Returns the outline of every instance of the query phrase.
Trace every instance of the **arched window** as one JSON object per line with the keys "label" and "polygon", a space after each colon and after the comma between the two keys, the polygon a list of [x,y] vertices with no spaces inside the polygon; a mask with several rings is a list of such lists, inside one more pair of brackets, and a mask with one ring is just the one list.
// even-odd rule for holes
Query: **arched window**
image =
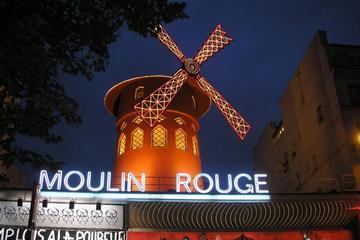
{"label": "arched window", "polygon": [[175,131],[175,142],[176,148],[182,150],[186,150],[186,133],[180,128]]}
{"label": "arched window", "polygon": [[184,125],[185,123],[185,121],[180,117],[178,117],[174,119],[179,125]]}
{"label": "arched window", "polygon": [[145,87],[141,86],[135,89],[135,99],[138,99],[143,97],[144,95],[144,88]]}
{"label": "arched window", "polygon": [[126,135],[123,133],[122,132],[119,138],[118,145],[118,151],[119,155],[121,155],[125,153],[126,141]]}
{"label": "arched window", "polygon": [[157,125],[152,131],[152,146],[157,147],[164,147],[166,146],[167,138],[167,133],[166,129],[161,126],[162,125]]}
{"label": "arched window", "polygon": [[136,149],[141,148],[143,147],[144,131],[140,128],[136,128],[132,133],[131,149],[135,150]]}
{"label": "arched window", "polygon": [[192,100],[193,108],[196,109],[196,100],[194,96],[191,96]]}
{"label": "arched window", "polygon": [[197,136],[193,136],[192,138],[193,152],[195,156],[198,156],[199,153],[198,144],[196,137]]}

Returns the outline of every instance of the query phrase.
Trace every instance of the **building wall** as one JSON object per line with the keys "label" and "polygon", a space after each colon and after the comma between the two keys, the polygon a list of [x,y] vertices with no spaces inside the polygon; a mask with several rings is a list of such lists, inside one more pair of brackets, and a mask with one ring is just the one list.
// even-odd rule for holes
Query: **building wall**
{"label": "building wall", "polygon": [[[280,99],[280,106],[282,121],[272,130],[272,139],[268,139],[271,132],[262,136],[254,150],[256,171],[265,171],[269,173],[274,191],[283,192],[303,191],[307,192],[322,191],[343,191],[355,188],[354,179],[354,170],[358,164],[359,154],[354,150],[356,136],[354,136],[354,119],[360,119],[360,108],[344,109],[339,99],[346,99],[347,92],[338,90],[338,86],[345,83],[335,73],[339,70],[332,61],[338,50],[335,46],[329,45],[324,32],[317,32],[304,56]],[[273,166],[269,168],[262,163],[266,161],[273,162]],[[352,81],[359,82],[360,78],[352,77]],[[264,151],[261,155],[258,151]],[[270,156],[274,159],[269,160]]]}

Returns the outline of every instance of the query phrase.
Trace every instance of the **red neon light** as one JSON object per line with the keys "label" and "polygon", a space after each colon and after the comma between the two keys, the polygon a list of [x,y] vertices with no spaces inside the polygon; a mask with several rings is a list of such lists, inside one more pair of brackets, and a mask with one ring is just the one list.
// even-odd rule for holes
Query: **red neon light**
{"label": "red neon light", "polygon": [[360,206],[358,206],[356,207],[348,208],[349,210],[360,211]]}
{"label": "red neon light", "polygon": [[340,240],[352,240],[353,238],[352,233],[347,230],[341,230],[337,231],[311,231],[303,232],[299,231],[277,232],[230,232],[232,233],[224,232],[196,233],[194,232],[128,232],[128,240],[182,240],[186,237],[191,240],[205,239],[210,240],[234,240],[241,239],[241,235],[243,239],[264,240],[304,240],[304,234],[306,234],[306,237],[312,239]]}

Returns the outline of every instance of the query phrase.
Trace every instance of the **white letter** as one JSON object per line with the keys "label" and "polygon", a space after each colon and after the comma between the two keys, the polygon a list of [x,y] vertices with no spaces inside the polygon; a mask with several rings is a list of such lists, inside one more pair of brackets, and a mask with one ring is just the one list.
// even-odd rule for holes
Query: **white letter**
{"label": "white letter", "polygon": [[127,181],[128,179],[127,191],[130,192],[131,192],[132,181],[134,181],[135,184],[141,192],[145,192],[145,173],[142,173],[141,176],[141,185],[139,182],[136,178],[134,174],[130,172],[128,173],[128,177]]}
{"label": "white letter", "polygon": [[14,235],[15,231],[14,230],[9,228],[9,229],[6,230],[5,239],[6,240]]}
{"label": "white letter", "polygon": [[[207,193],[211,191],[214,185],[214,183],[210,175],[209,175],[205,173],[201,173],[197,175],[196,175],[193,181],[194,187],[195,188],[197,192],[203,193]],[[206,177],[209,181],[209,185],[207,189],[201,189],[198,184],[198,181],[200,177]]]}
{"label": "white letter", "polygon": [[246,184],[244,185],[248,188],[245,190],[241,189],[238,184],[238,182],[241,177],[245,177],[246,178],[250,181],[252,180],[251,176],[247,174],[238,174],[234,179],[234,186],[235,188],[238,192],[243,194],[252,193],[254,192],[252,184]]}
{"label": "white letter", "polygon": [[[176,178],[176,192],[181,192],[181,188],[180,185],[184,185],[185,188],[187,192],[191,193],[191,188],[190,190],[189,184],[191,180],[191,176],[189,174],[185,173],[177,173]],[[183,177],[186,177],[186,180],[185,181],[181,181],[182,176]]]}
{"label": "white letter", "polygon": [[83,239],[84,233],[81,231],[76,231],[76,236],[75,240],[78,240]]}
{"label": "white letter", "polygon": [[[68,189],[70,191],[77,191],[83,187],[85,182],[85,178],[83,174],[81,172],[77,171],[71,171],[67,173],[64,178],[64,184],[67,190]],[[69,178],[72,174],[75,174],[79,176],[80,180],[79,184],[75,187],[71,187],[68,182]]]}
{"label": "white letter", "polygon": [[228,188],[226,190],[222,190],[220,187],[220,183],[219,176],[218,174],[215,174],[215,186],[216,190],[220,193],[227,194],[225,193],[230,193],[232,190],[232,178],[231,174],[226,175],[228,176]]}
{"label": "white letter", "polygon": [[259,184],[260,185],[267,185],[267,182],[265,181],[259,181],[259,177],[267,177],[267,174],[256,174],[254,175],[254,179],[255,189],[256,193],[269,193],[269,191],[267,190],[260,190]]}
{"label": "white letter", "polygon": [[44,179],[46,184],[47,190],[52,190],[53,187],[56,181],[57,181],[57,190],[59,190],[61,189],[62,175],[62,171],[60,170],[57,171],[51,181],[50,181],[46,170],[41,170],[40,173],[39,181],[40,189],[41,190],[43,189],[43,185]]}
{"label": "white letter", "polygon": [[39,240],[44,240],[44,235],[41,233],[46,232],[45,229],[39,229],[37,233],[37,236],[41,239]]}
{"label": "white letter", "polygon": [[127,173],[123,172],[121,174],[121,191],[124,192],[125,192],[126,188],[125,189],[126,185],[126,174]]}
{"label": "white letter", "polygon": [[4,234],[5,228],[1,228],[0,232],[1,240],[4,240]]}
{"label": "white letter", "polygon": [[107,188],[106,190],[111,192],[111,191],[115,192],[113,191],[121,191],[117,188],[112,188],[111,185],[111,179],[112,181],[111,176],[112,176],[110,171],[109,173],[108,171],[107,176]]}
{"label": "white letter", "polygon": [[98,187],[92,187],[91,185],[91,181],[92,175],[90,171],[88,171],[87,176],[87,188],[91,191],[95,192],[100,191],[103,189],[104,185],[104,181],[105,173],[103,172],[101,172],[100,177],[100,183]]}
{"label": "white letter", "polygon": [[97,239],[99,240],[103,240],[103,233],[99,231],[97,233]]}

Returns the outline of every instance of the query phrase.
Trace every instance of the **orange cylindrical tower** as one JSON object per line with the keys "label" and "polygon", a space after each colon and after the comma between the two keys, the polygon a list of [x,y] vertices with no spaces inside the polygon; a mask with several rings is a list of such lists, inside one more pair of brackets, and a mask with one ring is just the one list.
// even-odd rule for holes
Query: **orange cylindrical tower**
{"label": "orange cylindrical tower", "polygon": [[199,118],[207,112],[211,104],[210,100],[199,88],[193,79],[188,80],[179,91],[171,103],[156,124],[152,127],[142,120],[134,109],[134,105],[141,101],[167,81],[171,77],[160,75],[153,75],[133,78],[122,82],[116,85],[109,90],[105,97],[105,105],[108,112],[117,118],[116,123],[118,134],[118,139],[116,149],[115,163],[113,170],[113,186],[121,187],[121,174],[131,172],[139,177],[142,173],[146,173],[146,191],[164,191],[175,190],[175,178],[177,173],[187,173],[193,176],[201,172],[201,160],[198,140]]}

